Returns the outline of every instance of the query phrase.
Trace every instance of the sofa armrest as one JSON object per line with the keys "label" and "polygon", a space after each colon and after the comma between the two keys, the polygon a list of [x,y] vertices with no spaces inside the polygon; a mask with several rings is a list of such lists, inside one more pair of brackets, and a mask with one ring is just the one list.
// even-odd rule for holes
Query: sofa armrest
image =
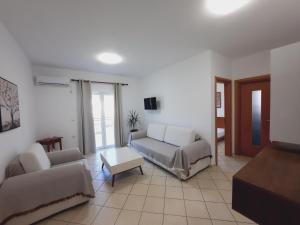
{"label": "sofa armrest", "polygon": [[79,150],[78,147],[76,150],[76,148],[74,149],[64,149],[64,150],[47,153],[47,154],[52,166],[64,163],[73,162],[71,161],[76,161],[80,160],[84,158],[82,154]]}
{"label": "sofa armrest", "polygon": [[194,163],[200,159],[207,157],[212,157],[211,150],[209,143],[205,140],[204,139],[200,139],[200,140],[194,142],[186,146],[180,148],[189,159],[190,163]]}
{"label": "sofa armrest", "polygon": [[5,180],[0,188],[0,207],[1,211],[0,216],[0,224],[17,215],[21,215],[47,205],[65,200],[78,195],[92,198],[95,195],[90,174],[83,164],[78,161],[78,162],[49,169],[43,170],[9,178]]}
{"label": "sofa armrest", "polygon": [[131,132],[129,136],[128,144],[130,144],[132,140],[143,138],[147,137],[147,131],[138,131],[136,132]]}

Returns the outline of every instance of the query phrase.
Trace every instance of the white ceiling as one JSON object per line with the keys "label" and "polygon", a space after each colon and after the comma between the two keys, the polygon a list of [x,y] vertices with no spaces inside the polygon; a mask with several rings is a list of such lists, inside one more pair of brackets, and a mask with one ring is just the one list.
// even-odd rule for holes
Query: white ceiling
{"label": "white ceiling", "polygon": [[[224,55],[234,58],[295,42],[300,40],[300,0],[254,0],[244,8],[233,14],[223,17],[217,17],[210,14],[205,10],[204,4],[205,0],[0,0],[0,19],[21,45],[34,64],[60,67],[124,75],[141,76],[150,74],[164,67],[194,55],[206,49],[212,49]],[[100,52],[109,50],[115,51],[121,54],[125,59],[124,63],[112,66],[102,65],[95,60],[95,55]]]}

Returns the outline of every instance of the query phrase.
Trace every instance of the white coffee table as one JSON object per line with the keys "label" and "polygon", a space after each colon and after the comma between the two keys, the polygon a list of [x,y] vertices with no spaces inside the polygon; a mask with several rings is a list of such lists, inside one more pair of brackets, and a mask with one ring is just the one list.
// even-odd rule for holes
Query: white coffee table
{"label": "white coffee table", "polygon": [[122,147],[124,148],[111,149],[101,152],[100,155],[102,162],[102,170],[105,164],[106,167],[112,175],[112,186],[114,186],[115,176],[116,175],[122,172],[133,169],[139,167],[141,174],[143,175],[142,167],[141,166],[143,165],[144,161],[143,157],[134,150],[129,148],[130,147]]}

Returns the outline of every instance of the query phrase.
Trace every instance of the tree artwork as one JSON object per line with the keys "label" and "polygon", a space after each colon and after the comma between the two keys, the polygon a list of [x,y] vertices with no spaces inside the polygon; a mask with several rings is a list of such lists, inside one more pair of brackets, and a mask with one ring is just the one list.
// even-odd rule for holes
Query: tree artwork
{"label": "tree artwork", "polygon": [[18,89],[16,85],[2,78],[0,78],[0,132],[7,131],[15,128],[20,127],[20,117],[19,104],[18,93]]}

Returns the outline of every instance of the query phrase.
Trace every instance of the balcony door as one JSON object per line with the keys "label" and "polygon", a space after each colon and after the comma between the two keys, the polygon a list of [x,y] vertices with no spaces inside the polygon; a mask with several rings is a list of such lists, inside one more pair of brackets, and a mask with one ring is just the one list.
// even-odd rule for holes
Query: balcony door
{"label": "balcony door", "polygon": [[100,149],[112,147],[115,145],[114,128],[114,97],[113,86],[108,84],[92,84],[92,99],[93,115],[95,135],[96,149]]}

